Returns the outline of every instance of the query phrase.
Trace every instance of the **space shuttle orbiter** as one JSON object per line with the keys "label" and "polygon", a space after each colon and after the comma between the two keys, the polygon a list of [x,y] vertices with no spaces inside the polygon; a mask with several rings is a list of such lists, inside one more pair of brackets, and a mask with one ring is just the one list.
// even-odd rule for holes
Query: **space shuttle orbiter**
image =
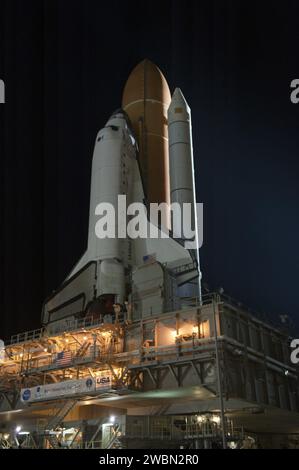
{"label": "space shuttle orbiter", "polygon": [[[75,266],[63,284],[43,303],[42,322],[52,332],[61,331],[77,319],[87,317],[109,323],[114,321],[114,308],[116,304],[120,306],[130,303],[132,320],[177,309],[180,301],[178,288],[201,276],[200,271],[197,250],[186,249],[182,239],[175,238],[173,233],[166,239],[161,232],[172,228],[171,212],[166,213],[165,226],[161,227],[147,217],[147,233],[158,233],[159,237],[134,238],[119,234],[130,220],[129,205],[139,202],[146,210],[151,203],[161,204],[175,202],[181,205],[191,202],[193,209],[193,224],[196,229],[195,191],[190,110],[180,90],[176,90],[172,100],[167,82],[159,69],[146,59],[133,70],[124,89],[122,108],[114,113],[96,137],[91,176],[90,209],[87,250]],[[120,217],[116,219],[115,236],[100,239],[97,235],[96,228],[100,215],[98,209],[101,202],[110,205]]]}

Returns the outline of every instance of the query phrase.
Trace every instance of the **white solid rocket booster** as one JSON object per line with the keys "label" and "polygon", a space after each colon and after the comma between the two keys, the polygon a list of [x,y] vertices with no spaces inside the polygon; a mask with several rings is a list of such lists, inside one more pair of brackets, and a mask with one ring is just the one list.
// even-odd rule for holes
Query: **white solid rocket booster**
{"label": "white solid rocket booster", "polygon": [[[196,224],[196,200],[193,157],[192,130],[191,117],[191,111],[180,89],[176,88],[168,112],[169,138],[170,181],[171,195],[171,203],[178,203],[183,210],[183,204],[188,203],[192,205],[192,228],[197,229]],[[185,238],[184,227],[181,227],[181,234],[183,239]],[[174,220],[173,227],[176,225]]]}
{"label": "white solid rocket booster", "polygon": [[[198,231],[197,220],[196,197],[193,150],[192,127],[191,111],[181,90],[176,87],[168,112],[169,146],[170,179],[171,203],[178,203],[181,208],[181,214],[183,214],[183,204],[191,204],[191,227],[195,232],[195,236],[196,246],[198,246]],[[179,220],[175,220],[177,215],[174,211],[173,215],[172,226],[176,236],[175,227],[180,227],[181,238],[186,240],[186,236],[183,217]],[[198,268],[200,272],[198,248],[195,253],[198,263]],[[200,295],[200,283],[199,285],[199,296]]]}

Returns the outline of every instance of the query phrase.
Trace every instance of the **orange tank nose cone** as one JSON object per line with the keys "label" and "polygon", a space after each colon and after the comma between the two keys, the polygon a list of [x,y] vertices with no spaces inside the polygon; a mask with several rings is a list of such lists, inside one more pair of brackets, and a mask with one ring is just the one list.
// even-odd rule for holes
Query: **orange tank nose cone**
{"label": "orange tank nose cone", "polygon": [[139,144],[139,159],[148,202],[157,203],[170,202],[169,165],[168,136],[168,130],[167,113],[171,100],[171,94],[166,80],[159,68],[149,60],[145,60],[138,64],[130,75],[124,90],[122,106],[129,116]]}
{"label": "orange tank nose cone", "polygon": [[136,101],[142,99],[157,100],[169,107],[171,100],[171,94],[166,80],[160,69],[152,62],[146,59],[137,65],[131,73],[124,89],[123,96],[123,107],[128,108]]}

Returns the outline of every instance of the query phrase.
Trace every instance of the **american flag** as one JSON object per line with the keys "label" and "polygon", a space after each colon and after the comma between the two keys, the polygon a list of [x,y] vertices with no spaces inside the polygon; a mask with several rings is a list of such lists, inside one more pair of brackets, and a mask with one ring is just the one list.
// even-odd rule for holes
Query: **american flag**
{"label": "american flag", "polygon": [[65,365],[71,362],[72,356],[71,351],[62,351],[57,354],[56,361],[57,365]]}

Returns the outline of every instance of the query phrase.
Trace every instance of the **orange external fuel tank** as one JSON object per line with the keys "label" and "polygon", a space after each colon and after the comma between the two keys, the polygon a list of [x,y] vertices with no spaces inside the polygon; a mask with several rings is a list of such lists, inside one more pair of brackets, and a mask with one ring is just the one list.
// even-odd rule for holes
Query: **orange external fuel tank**
{"label": "orange external fuel tank", "polygon": [[144,187],[148,203],[170,203],[169,157],[168,140],[168,130],[167,113],[171,100],[171,94],[166,80],[159,68],[149,60],[143,60],[131,73],[124,89],[122,106],[130,118],[139,146],[139,159]]}

